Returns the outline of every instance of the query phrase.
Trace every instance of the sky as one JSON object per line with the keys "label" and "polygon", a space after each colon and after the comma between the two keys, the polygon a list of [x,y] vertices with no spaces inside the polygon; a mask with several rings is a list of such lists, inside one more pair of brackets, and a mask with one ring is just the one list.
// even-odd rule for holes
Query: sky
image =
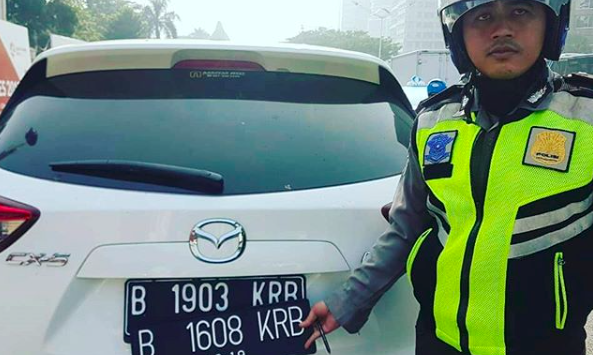
{"label": "sky", "polygon": [[[279,42],[297,35],[302,29],[311,30],[321,27],[337,29],[339,24],[340,0],[170,0],[169,10],[175,11],[180,16],[180,21],[176,23],[179,36],[190,34],[195,28],[201,28],[210,33],[214,32],[217,22],[221,21],[226,32],[233,41]],[[147,4],[149,0],[134,0],[141,4]]]}

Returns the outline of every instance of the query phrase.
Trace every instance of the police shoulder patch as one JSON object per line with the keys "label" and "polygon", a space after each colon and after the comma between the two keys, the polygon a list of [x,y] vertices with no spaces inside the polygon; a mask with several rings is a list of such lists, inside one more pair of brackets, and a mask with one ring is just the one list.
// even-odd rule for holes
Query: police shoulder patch
{"label": "police shoulder patch", "polygon": [[560,91],[566,91],[576,96],[581,96],[586,97],[593,98],[593,75],[585,73],[573,73],[568,75],[561,78],[563,84],[560,89]]}
{"label": "police shoulder patch", "polygon": [[569,168],[576,133],[568,131],[561,130],[542,127],[532,127],[528,140],[526,150],[524,155],[523,164],[532,166],[541,167],[558,171],[567,172]]}
{"label": "police shoulder patch", "polygon": [[431,134],[428,139],[424,151],[424,166],[451,163],[454,145],[457,135],[457,131],[449,131],[445,132],[440,132]]}

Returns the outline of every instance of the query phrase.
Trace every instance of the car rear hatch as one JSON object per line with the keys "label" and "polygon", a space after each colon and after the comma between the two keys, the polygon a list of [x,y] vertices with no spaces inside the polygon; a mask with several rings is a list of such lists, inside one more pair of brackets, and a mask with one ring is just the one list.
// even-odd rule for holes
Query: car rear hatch
{"label": "car rear hatch", "polygon": [[[213,310],[225,300],[263,308],[272,323],[258,330],[272,339],[284,330],[268,304],[292,301],[296,291],[311,304],[337,288],[386,226],[378,210],[389,201],[406,158],[404,142],[409,135],[410,113],[406,99],[392,93],[393,81],[374,83],[335,76],[267,71],[264,67],[239,61],[219,63],[209,60],[179,62],[170,69],[106,70],[47,76],[47,62],[39,62],[0,118],[0,192],[8,209],[16,201],[36,209],[41,215],[31,228],[14,241],[7,227],[0,242],[0,255],[8,261],[0,266],[0,278],[13,287],[0,289],[0,299],[19,300],[2,303],[2,315],[11,328],[0,331],[2,352],[26,354],[131,354],[151,354],[152,335],[128,325],[135,309],[170,308],[189,317],[200,310],[209,315],[207,329],[197,323],[188,323],[192,350],[229,350],[239,337],[231,314]],[[400,333],[409,340],[389,345],[376,341],[394,320],[373,315],[365,337],[344,338],[339,332],[330,336],[334,349],[348,353],[410,349],[410,331]],[[143,293],[162,292],[165,286],[172,301],[144,300]],[[174,326],[157,318],[141,324],[143,329],[154,325],[161,333]],[[403,323],[411,321],[414,309],[407,303],[400,305]],[[381,78],[390,78],[385,69],[377,67]],[[405,294],[410,291],[402,288],[393,291]]]}

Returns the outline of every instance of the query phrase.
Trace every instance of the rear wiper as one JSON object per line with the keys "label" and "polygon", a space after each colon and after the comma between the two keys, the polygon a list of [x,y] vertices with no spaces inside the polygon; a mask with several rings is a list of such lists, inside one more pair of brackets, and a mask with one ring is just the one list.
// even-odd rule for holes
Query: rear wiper
{"label": "rear wiper", "polygon": [[107,178],[111,179],[145,183],[181,188],[193,191],[215,194],[221,194],[224,186],[224,181],[221,175],[210,171],[187,168],[177,166],[133,161],[117,160],[82,160],[78,161],[53,162],[49,164],[53,171],[63,172]]}

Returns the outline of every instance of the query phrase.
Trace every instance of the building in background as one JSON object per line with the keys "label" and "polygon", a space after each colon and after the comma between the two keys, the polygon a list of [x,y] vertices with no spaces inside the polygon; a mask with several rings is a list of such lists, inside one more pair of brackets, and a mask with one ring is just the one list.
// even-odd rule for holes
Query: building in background
{"label": "building in background", "polygon": [[230,38],[224,29],[222,24],[219,20],[214,31],[210,37],[211,40],[222,41],[228,41],[231,39]]}
{"label": "building in background", "polygon": [[[402,46],[400,53],[404,53],[419,50],[440,50],[445,48],[442,32],[437,14],[438,6],[438,0],[342,0],[340,29],[344,31],[357,30],[367,31],[372,37],[379,37],[382,32],[384,37],[388,37]],[[593,0],[586,0],[592,2]]]}
{"label": "building in background", "polygon": [[438,0],[396,0],[392,9],[390,26],[388,36],[398,43],[402,45],[401,53],[405,53],[420,50],[436,50],[445,49],[441,26],[437,13],[438,9]]}
{"label": "building in background", "polygon": [[571,4],[571,10],[570,31],[569,35],[582,36],[591,39],[593,38],[593,0],[574,0]]}
{"label": "building in background", "polygon": [[371,16],[371,0],[342,0],[341,10],[340,29],[342,31],[361,31],[368,32],[368,23]]}
{"label": "building in background", "polygon": [[373,37],[380,37],[382,33],[383,37],[390,37],[389,33],[389,29],[391,26],[391,22],[393,21],[392,10],[397,0],[371,0],[370,9],[371,16],[368,21],[368,30],[369,34]]}

